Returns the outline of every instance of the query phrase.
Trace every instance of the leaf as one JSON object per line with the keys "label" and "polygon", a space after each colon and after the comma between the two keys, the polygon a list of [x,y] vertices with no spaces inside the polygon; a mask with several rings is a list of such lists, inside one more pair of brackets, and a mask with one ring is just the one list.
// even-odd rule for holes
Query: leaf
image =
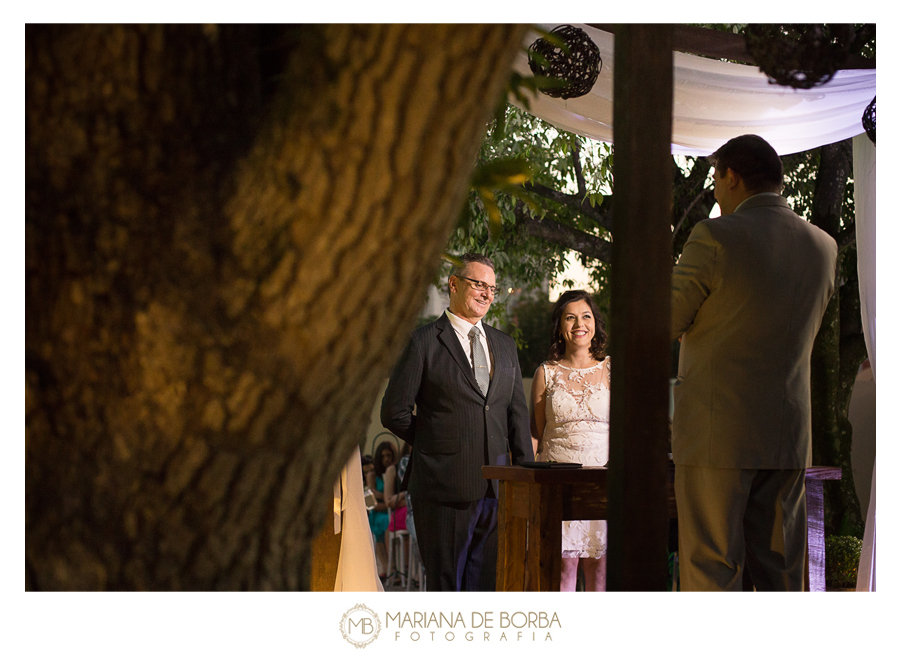
{"label": "leaf", "polygon": [[520,157],[501,157],[477,165],[471,179],[471,186],[477,190],[496,190],[507,191],[526,182],[530,181],[533,177],[533,167],[527,159]]}
{"label": "leaf", "polygon": [[562,37],[557,34],[535,27],[534,30],[540,34],[542,38],[553,46],[560,49],[566,54],[570,54],[570,50],[568,44],[564,41]]}
{"label": "leaf", "polygon": [[550,63],[548,59],[541,53],[536,51],[530,51],[529,49],[528,54],[529,58],[537,63],[541,67],[547,67]]}
{"label": "leaf", "polygon": [[441,258],[445,261],[449,263],[454,267],[463,267],[463,261],[457,257],[445,252],[446,253],[442,253]]}
{"label": "leaf", "polygon": [[532,213],[543,216],[545,214],[546,210],[539,199],[531,193],[522,188],[520,188],[512,195],[517,199],[526,204],[526,205]]}
{"label": "leaf", "polygon": [[531,97],[536,97],[539,91],[554,88],[558,88],[566,86],[569,82],[564,79],[550,76],[526,76],[514,71],[511,75],[507,87],[508,93],[525,106],[527,110],[530,106],[530,98],[523,93],[523,91],[531,92]]}
{"label": "leaf", "polygon": [[480,189],[479,194],[487,214],[489,231],[492,240],[496,240],[502,229],[502,217],[499,206],[496,202],[496,198],[490,190]]}
{"label": "leaf", "polygon": [[592,207],[595,208],[600,206],[604,203],[605,199],[604,195],[601,193],[588,193],[588,199]]}

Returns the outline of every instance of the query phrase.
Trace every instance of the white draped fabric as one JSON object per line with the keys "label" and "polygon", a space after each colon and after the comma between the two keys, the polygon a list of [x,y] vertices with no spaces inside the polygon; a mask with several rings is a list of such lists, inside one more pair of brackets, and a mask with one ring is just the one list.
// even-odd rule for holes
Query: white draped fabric
{"label": "white draped fabric", "polygon": [[[829,83],[810,90],[797,90],[768,83],[767,77],[756,67],[729,63],[681,53],[674,53],[674,79],[672,152],[685,155],[709,155],[730,138],[743,134],[757,134],[767,140],[780,155],[800,152],[853,137],[863,132],[861,121],[865,109],[875,96],[875,70],[839,71]],[[587,95],[566,100],[539,94],[529,101],[528,111],[558,128],[600,141],[613,142],[613,98],[614,36],[610,33],[577,23],[599,47],[603,64],[597,82]],[[516,56],[515,69],[524,75],[532,75],[524,52]],[[528,46],[541,35],[530,31],[524,43]],[[559,24],[545,24],[540,27],[549,31]]]}
{"label": "white draped fabric", "polygon": [[[876,376],[876,211],[875,203],[876,173],[875,145],[864,135],[853,138],[854,188],[856,214],[856,232],[861,310],[864,332],[872,373]],[[876,534],[875,469],[873,465],[871,489],[857,583],[857,591],[875,591],[875,538]]]}
{"label": "white draped fabric", "polygon": [[[875,262],[875,147],[864,133],[862,122],[863,113],[876,94],[876,70],[840,70],[829,83],[810,90],[797,90],[772,84],[757,67],[729,63],[681,53],[674,53],[672,153],[686,155],[709,155],[730,138],[743,134],[757,134],[766,139],[781,156],[803,151],[854,137],[854,173],[860,293],[865,336],[873,374],[876,366]],[[577,23],[599,47],[603,64],[598,80],[587,95],[566,100],[539,94],[521,107],[558,128],[600,141],[613,142],[613,96],[614,36],[610,33]],[[857,590],[875,591],[875,474],[874,469]],[[520,53],[513,66],[523,75],[531,75],[526,54]],[[526,47],[541,35],[532,31],[525,38]],[[549,31],[560,24],[542,24],[540,28]]]}
{"label": "white draped fabric", "polygon": [[377,574],[374,543],[365,506],[360,452],[358,448],[353,451],[334,488],[334,531],[341,534],[341,546],[334,591],[383,591],[383,587]]}

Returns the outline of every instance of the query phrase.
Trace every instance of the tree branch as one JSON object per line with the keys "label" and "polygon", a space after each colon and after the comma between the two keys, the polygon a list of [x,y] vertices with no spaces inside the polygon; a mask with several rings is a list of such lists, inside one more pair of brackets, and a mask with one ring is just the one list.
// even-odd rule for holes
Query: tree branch
{"label": "tree branch", "polygon": [[839,252],[856,243],[856,229],[854,225],[840,232],[837,237]]}
{"label": "tree branch", "polygon": [[572,209],[595,222],[599,226],[611,232],[612,228],[611,204],[606,202],[612,197],[604,195],[604,203],[597,207],[593,207],[584,195],[576,195],[566,194],[540,184],[525,183],[524,187],[526,191],[555,202]]}
{"label": "tree branch", "polygon": [[607,263],[611,262],[612,244],[606,240],[546,217],[541,219],[532,216],[521,202],[517,202],[514,209],[517,226],[527,234],[553,243],[580,253],[591,258]]}
{"label": "tree branch", "polygon": [[585,179],[584,179],[580,155],[581,155],[580,147],[576,144],[573,149],[573,161],[576,177],[577,187],[579,196],[583,199],[587,195]]}
{"label": "tree branch", "polygon": [[703,188],[693,199],[683,213],[673,230],[673,235],[678,232],[684,222],[694,207],[704,195],[708,193],[708,189]]}

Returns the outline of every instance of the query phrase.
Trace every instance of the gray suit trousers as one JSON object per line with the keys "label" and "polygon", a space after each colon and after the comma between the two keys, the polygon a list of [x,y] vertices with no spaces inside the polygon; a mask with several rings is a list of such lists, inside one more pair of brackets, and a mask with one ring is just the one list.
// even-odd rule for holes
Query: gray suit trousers
{"label": "gray suit trousers", "polygon": [[807,540],[805,477],[805,469],[730,469],[676,465],[675,488],[679,529],[679,571],[682,591],[742,591],[743,568],[748,568],[756,591],[802,591]]}

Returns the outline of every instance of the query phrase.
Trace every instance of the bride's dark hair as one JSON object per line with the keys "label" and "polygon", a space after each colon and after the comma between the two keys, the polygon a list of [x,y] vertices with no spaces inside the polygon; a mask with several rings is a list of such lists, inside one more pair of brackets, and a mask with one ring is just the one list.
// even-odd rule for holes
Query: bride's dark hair
{"label": "bride's dark hair", "polygon": [[565,309],[569,304],[579,301],[585,301],[589,306],[595,322],[595,333],[592,339],[590,349],[591,355],[600,362],[605,358],[608,337],[605,328],[605,324],[591,295],[585,290],[570,290],[561,295],[554,306],[552,316],[553,334],[548,356],[548,361],[558,361],[564,356],[566,348],[565,341],[560,330],[561,320]]}

